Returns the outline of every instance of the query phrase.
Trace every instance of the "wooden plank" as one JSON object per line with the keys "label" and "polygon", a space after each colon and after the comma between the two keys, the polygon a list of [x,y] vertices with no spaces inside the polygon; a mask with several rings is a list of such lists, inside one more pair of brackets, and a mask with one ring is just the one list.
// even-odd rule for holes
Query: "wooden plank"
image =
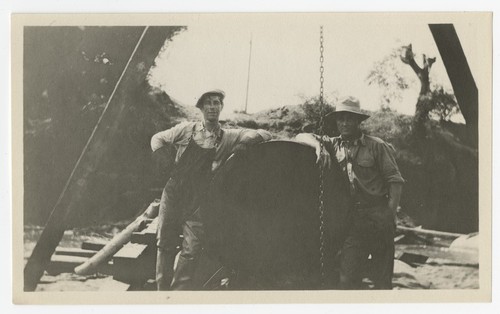
{"label": "wooden plank", "polygon": [[[85,262],[88,258],[87,257],[70,255],[55,254],[51,257],[51,261],[47,267],[46,271],[52,275],[56,275],[62,273],[73,273],[74,268],[79,265]],[[112,260],[107,263],[103,263],[96,269],[95,273],[103,274],[108,275],[113,275],[114,270]]]}
{"label": "wooden plank", "polygon": [[151,232],[156,233],[157,231],[159,221],[158,217],[154,219],[153,220],[148,226],[146,229],[147,230],[149,231],[147,232]]}
{"label": "wooden plank", "polygon": [[135,232],[133,233],[130,241],[131,243],[142,244],[152,245],[155,244],[156,240],[156,234],[154,233],[148,233],[143,231],[141,232]]}
{"label": "wooden plank", "polygon": [[150,246],[143,244],[131,243],[127,243],[124,247],[117,252],[113,257],[113,278],[117,280],[137,286],[141,286],[149,279],[154,278],[155,274],[156,256],[156,246]]}
{"label": "wooden plank", "polygon": [[142,244],[128,243],[122,247],[113,257],[113,260],[116,266],[116,262],[122,259],[135,259],[139,258],[141,254],[143,254],[147,247],[147,245]]}
{"label": "wooden plank", "polygon": [[62,273],[72,273],[74,268],[87,260],[87,258],[79,256],[59,255],[53,255],[49,264],[46,270],[50,275],[56,275]]}
{"label": "wooden plank", "polygon": [[57,247],[55,251],[55,255],[77,256],[81,257],[85,257],[87,258],[91,257],[96,254],[96,251],[92,250],[87,250],[78,248],[64,247]]}
{"label": "wooden plank", "polygon": [[81,249],[88,250],[98,251],[102,249],[109,241],[104,240],[100,241],[95,240],[93,241],[86,241],[82,242]]}
{"label": "wooden plank", "polygon": [[156,234],[158,222],[157,218],[152,221],[152,222],[148,224],[146,228],[139,232],[135,232],[132,234],[130,242],[134,243],[152,245],[156,245]]}

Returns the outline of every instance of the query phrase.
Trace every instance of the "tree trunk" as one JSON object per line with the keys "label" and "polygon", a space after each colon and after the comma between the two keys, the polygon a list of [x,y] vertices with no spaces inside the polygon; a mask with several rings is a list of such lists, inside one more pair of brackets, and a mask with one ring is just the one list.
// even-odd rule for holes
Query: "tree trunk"
{"label": "tree trunk", "polygon": [[429,76],[431,68],[436,59],[434,58],[427,58],[423,54],[423,68],[417,65],[412,49],[411,43],[409,46],[404,47],[404,54],[401,58],[402,62],[409,65],[413,69],[420,81],[421,87],[416,107],[415,115],[413,121],[413,135],[417,138],[423,139],[426,136],[425,123],[428,119],[428,115],[432,108],[432,94],[431,92]]}

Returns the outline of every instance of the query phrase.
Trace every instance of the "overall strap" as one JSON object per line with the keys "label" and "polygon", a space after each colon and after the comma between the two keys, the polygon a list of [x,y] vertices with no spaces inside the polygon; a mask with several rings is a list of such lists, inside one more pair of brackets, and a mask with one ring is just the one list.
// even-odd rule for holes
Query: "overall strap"
{"label": "overall strap", "polygon": [[224,131],[221,127],[219,133],[219,134],[216,139],[215,143],[215,147],[218,148],[222,140],[223,135],[224,133]]}
{"label": "overall strap", "polygon": [[192,130],[192,131],[189,141],[190,142],[193,140],[195,132],[196,124],[198,123],[194,123]]}

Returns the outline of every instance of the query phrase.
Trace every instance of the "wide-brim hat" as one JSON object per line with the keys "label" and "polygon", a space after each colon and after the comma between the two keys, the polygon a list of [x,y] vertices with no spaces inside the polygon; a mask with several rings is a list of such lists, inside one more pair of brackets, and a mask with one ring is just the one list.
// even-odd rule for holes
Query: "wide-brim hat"
{"label": "wide-brim hat", "polygon": [[363,121],[369,118],[371,116],[361,112],[359,100],[353,97],[348,97],[344,99],[336,106],[336,110],[326,115],[327,118],[335,118],[338,113],[343,112],[349,112],[358,115],[360,119],[360,121]]}
{"label": "wide-brim hat", "polygon": [[204,93],[200,96],[196,104],[197,109],[198,108],[201,108],[202,104],[202,100],[203,101],[205,97],[210,96],[214,96],[212,95],[219,96],[222,103],[223,99],[224,101],[225,95],[224,91],[223,91],[219,89],[213,89],[215,90],[211,90]]}

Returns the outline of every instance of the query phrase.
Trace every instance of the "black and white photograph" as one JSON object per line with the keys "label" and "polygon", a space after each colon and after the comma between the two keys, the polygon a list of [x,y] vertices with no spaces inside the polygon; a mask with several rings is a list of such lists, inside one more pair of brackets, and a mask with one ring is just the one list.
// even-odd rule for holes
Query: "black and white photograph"
{"label": "black and white photograph", "polygon": [[16,14],[12,16],[13,243],[14,304],[181,303],[226,303],[390,302],[482,302],[491,300],[491,211],[492,13],[226,13],[184,14]]}

